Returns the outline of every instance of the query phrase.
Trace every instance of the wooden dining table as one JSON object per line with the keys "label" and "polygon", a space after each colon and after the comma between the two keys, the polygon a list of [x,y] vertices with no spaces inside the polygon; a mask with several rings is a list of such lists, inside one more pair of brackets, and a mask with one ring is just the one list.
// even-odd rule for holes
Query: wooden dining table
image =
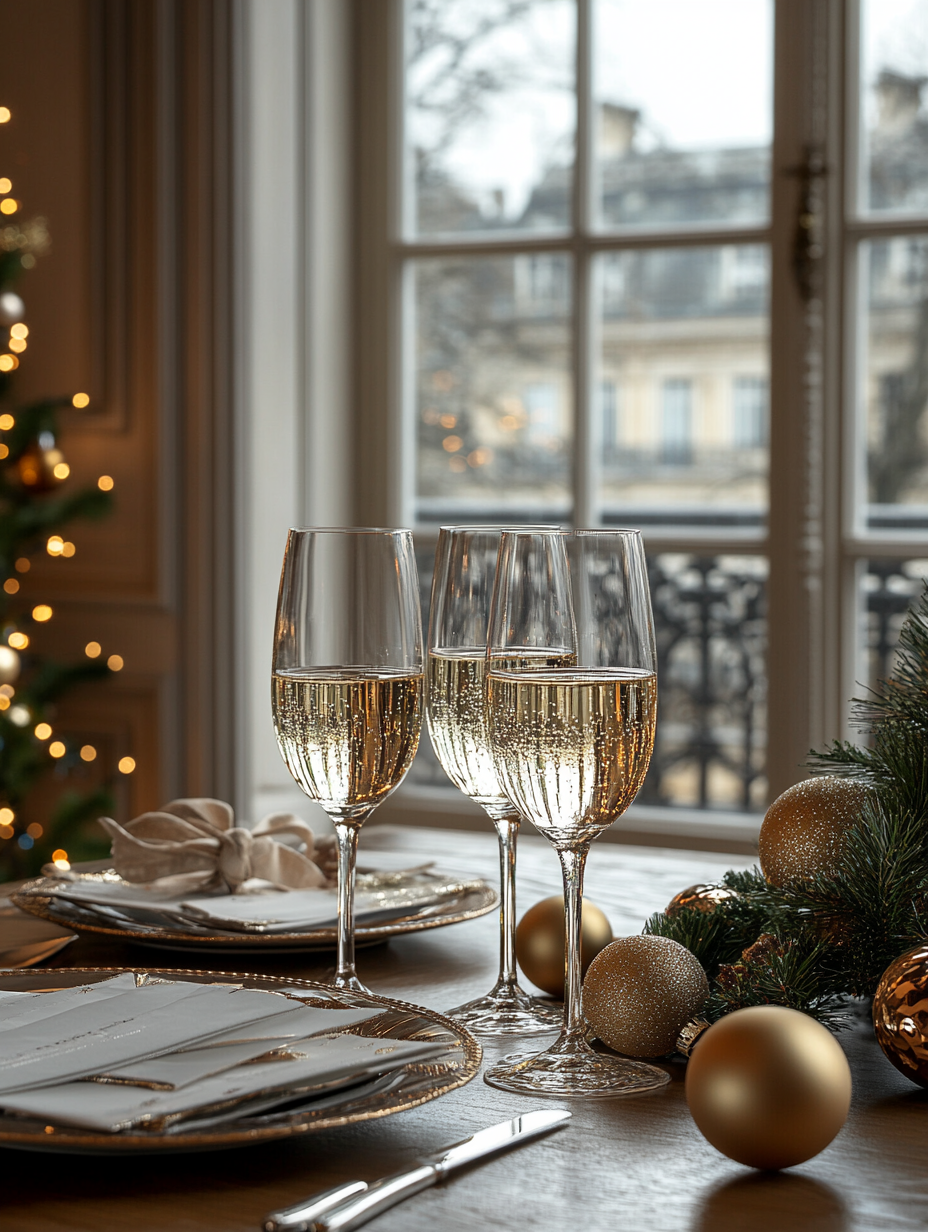
{"label": "wooden dining table", "polygon": [[[239,1149],[162,1156],[78,1156],[8,1150],[0,1152],[0,1228],[31,1232],[256,1232],[265,1215],[342,1181],[374,1179],[398,1170],[485,1127],[540,1106],[566,1107],[574,1114],[566,1128],[459,1174],[380,1215],[368,1225],[374,1232],[464,1232],[573,1229],[585,1232],[842,1232],[928,1228],[928,1096],[894,1069],[875,1041],[865,1002],[849,1005],[852,1026],[838,1037],[849,1058],[855,1089],[849,1119],[837,1137],[820,1155],[783,1173],[758,1173],[726,1159],[700,1135],[686,1107],[683,1059],[662,1061],[672,1080],[657,1092],[629,1099],[535,1099],[492,1089],[482,1079],[483,1068],[510,1052],[544,1044],[544,1039],[483,1039],[484,1064],[473,1081],[427,1104],[388,1117]],[[374,992],[443,1011],[487,990],[496,976],[499,919],[495,912],[473,921],[392,938],[387,944],[359,950],[359,973]],[[638,847],[602,842],[591,849],[586,895],[607,913],[616,936],[638,933],[647,915],[663,908],[677,890],[751,863],[744,855]],[[160,952],[85,934],[53,959],[49,965],[207,968],[325,980],[333,973],[333,954],[323,953],[241,957]],[[362,847],[408,851],[415,860],[433,859],[439,869],[478,875],[495,884],[498,867],[493,834],[373,825],[362,834]],[[526,833],[519,842],[518,911],[560,890],[559,865],[546,842]]]}

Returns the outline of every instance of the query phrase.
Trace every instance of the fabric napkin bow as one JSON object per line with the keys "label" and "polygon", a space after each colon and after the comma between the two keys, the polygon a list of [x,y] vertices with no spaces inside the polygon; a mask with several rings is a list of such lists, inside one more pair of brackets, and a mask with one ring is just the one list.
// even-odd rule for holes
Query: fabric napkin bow
{"label": "fabric napkin bow", "polygon": [[[322,888],[332,883],[319,863],[331,866],[335,838],[316,840],[311,829],[291,812],[271,813],[252,829],[234,825],[234,810],[226,803],[209,797],[173,800],[158,811],[146,813],[122,825],[110,818],[100,817],[100,823],[112,839],[112,853],[115,871],[128,883],[159,883],[159,888],[169,889],[168,878],[184,877],[186,889],[235,891],[249,879],[261,879],[281,888]],[[304,845],[302,851],[276,840],[287,835]],[[203,874],[201,879],[190,874]]]}

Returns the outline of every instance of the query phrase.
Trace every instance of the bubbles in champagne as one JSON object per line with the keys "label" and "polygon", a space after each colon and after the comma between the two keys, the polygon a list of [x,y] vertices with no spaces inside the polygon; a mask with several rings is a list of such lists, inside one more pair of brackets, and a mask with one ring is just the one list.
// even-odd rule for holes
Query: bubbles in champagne
{"label": "bubbles in champagne", "polygon": [[[499,781],[490,740],[486,682],[487,662],[485,650],[480,646],[432,651],[429,656],[429,729],[436,756],[451,780],[462,792],[486,808],[508,804],[505,792]],[[546,649],[541,652],[526,651],[520,656],[493,660],[493,666],[532,668],[569,666],[576,660],[572,653]]]}
{"label": "bubbles in champagne", "polygon": [[303,668],[274,673],[271,687],[277,741],[289,771],[306,795],[319,803],[332,818],[350,819],[364,816],[399,785],[412,762],[418,745],[424,676],[407,672],[362,668]]}
{"label": "bubbles in champagne", "polygon": [[638,669],[576,669],[554,673],[497,671],[494,664],[489,675],[490,729],[501,783],[512,802],[556,847],[573,847],[590,840],[622,814],[636,796],[647,770],[653,747],[656,716],[656,676]]}
{"label": "bubbles in champagne", "polygon": [[483,648],[465,648],[456,651],[432,652],[429,656],[429,693],[428,716],[430,733],[436,756],[451,780],[463,793],[481,804],[502,801],[505,795],[499,783],[489,740],[486,689],[486,655]]}

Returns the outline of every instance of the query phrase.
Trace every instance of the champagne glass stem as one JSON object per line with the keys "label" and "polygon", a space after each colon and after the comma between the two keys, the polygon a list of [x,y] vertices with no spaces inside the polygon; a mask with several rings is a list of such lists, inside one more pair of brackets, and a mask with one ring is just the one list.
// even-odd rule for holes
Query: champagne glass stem
{"label": "champagne glass stem", "polygon": [[516,909],[516,885],[515,881],[516,863],[516,847],[521,821],[516,814],[493,819],[499,842],[501,899],[500,910],[500,957],[499,976],[495,990],[513,992],[517,986],[515,947]]}
{"label": "champagne glass stem", "polygon": [[561,1034],[554,1047],[560,1052],[588,1052],[590,1047],[586,1043],[582,1010],[581,949],[581,934],[583,879],[589,844],[584,844],[575,849],[558,849],[558,855],[562,870],[566,918],[565,997],[564,1022]]}
{"label": "champagne glass stem", "polygon": [[361,992],[367,991],[356,975],[354,933],[354,906],[355,866],[360,824],[356,822],[336,821],[334,825],[337,839],[338,871],[338,941],[337,966],[334,981],[335,986]]}

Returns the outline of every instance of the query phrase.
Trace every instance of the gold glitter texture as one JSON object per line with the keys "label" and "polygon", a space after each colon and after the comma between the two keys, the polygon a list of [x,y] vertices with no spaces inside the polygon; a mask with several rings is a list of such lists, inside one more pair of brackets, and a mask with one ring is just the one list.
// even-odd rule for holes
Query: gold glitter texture
{"label": "gold glitter texture", "polygon": [[873,1019],[877,1039],[885,1055],[900,1072],[922,1087],[928,1087],[928,943],[923,943],[893,961],[880,979],[873,1001]]}
{"label": "gold glitter texture", "polygon": [[771,804],[764,818],[759,835],[759,857],[762,870],[769,883],[782,888],[833,869],[842,850],[846,832],[855,823],[870,792],[867,786],[850,779],[829,775],[804,780],[785,791]]}
{"label": "gold glitter texture", "polygon": [[591,963],[582,988],[584,1014],[596,1036],[611,1048],[628,1056],[641,1057],[661,1056],[673,1051],[681,1030],[701,1009],[708,995],[708,984],[703,968],[691,952],[674,940],[654,935],[638,935],[618,939],[606,947]]}

